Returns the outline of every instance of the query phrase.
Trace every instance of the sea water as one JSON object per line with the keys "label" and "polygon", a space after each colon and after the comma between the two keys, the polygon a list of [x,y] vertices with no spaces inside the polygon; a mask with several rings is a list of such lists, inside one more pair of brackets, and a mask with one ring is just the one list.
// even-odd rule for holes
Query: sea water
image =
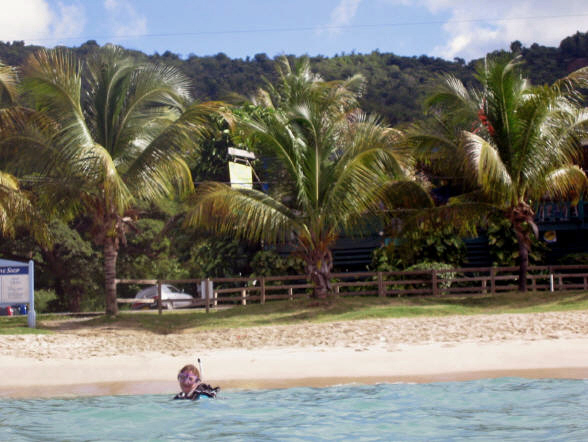
{"label": "sea water", "polygon": [[173,401],[171,395],[151,395],[88,397],[61,399],[0,399],[0,441],[103,441],[186,440],[282,441],[309,440],[382,440],[427,441],[449,440],[588,441],[588,380],[533,380],[514,378],[489,380],[422,384],[345,385],[325,388],[299,388],[246,391],[223,391],[217,399],[201,399],[197,401]]}

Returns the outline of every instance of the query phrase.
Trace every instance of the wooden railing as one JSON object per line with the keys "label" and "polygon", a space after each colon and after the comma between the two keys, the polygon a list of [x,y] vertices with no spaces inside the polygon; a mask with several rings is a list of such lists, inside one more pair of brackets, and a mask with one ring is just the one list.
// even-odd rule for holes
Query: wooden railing
{"label": "wooden railing", "polygon": [[[478,268],[458,268],[446,270],[436,270],[377,272],[333,273],[331,282],[334,292],[339,296],[412,296],[483,295],[516,290],[518,286],[518,267],[482,267]],[[314,286],[308,282],[305,275],[288,276],[218,278],[171,280],[136,280],[122,279],[116,280],[117,284],[159,285],[164,284],[194,284],[200,287],[200,297],[193,300],[191,307],[203,307],[207,310],[224,305],[246,305],[252,302],[264,303],[271,300],[286,299],[291,300],[302,297],[308,297],[312,292]],[[530,266],[527,275],[528,289],[532,291],[588,290],[588,265],[580,266],[565,266]],[[156,304],[161,314],[163,306],[159,296],[151,300],[138,300],[134,298],[116,299],[120,303],[139,303]]]}

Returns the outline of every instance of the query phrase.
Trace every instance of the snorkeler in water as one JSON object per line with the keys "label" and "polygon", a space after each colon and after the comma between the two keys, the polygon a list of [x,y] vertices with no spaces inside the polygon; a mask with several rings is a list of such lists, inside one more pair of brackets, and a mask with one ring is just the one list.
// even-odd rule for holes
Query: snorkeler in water
{"label": "snorkeler in water", "polygon": [[215,398],[221,387],[213,387],[208,384],[202,383],[200,377],[200,371],[193,364],[188,364],[181,369],[178,375],[178,381],[180,386],[181,392],[176,395],[173,399],[183,399],[196,400],[202,395],[213,398]]}

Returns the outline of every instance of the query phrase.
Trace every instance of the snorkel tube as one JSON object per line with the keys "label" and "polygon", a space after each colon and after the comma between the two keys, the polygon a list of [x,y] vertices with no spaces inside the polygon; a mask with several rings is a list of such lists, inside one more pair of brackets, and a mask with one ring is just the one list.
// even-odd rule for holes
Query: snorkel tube
{"label": "snorkel tube", "polygon": [[201,362],[200,358],[197,358],[199,372],[200,374],[200,380],[204,379],[203,378],[203,374]]}

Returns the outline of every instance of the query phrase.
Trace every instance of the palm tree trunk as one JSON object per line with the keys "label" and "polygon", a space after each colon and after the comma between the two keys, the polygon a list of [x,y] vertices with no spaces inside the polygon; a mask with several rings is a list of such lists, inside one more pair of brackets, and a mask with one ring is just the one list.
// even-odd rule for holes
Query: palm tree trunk
{"label": "palm tree trunk", "polygon": [[330,274],[332,267],[332,255],[330,250],[320,252],[316,250],[312,256],[306,258],[306,268],[309,279],[314,285],[313,297],[322,299],[326,298],[329,294],[332,294],[332,287],[330,281]]}
{"label": "palm tree trunk", "polygon": [[529,249],[527,245],[525,240],[519,239],[519,283],[518,288],[519,292],[527,292],[527,275],[529,260]]}
{"label": "palm tree trunk", "polygon": [[107,235],[104,241],[104,268],[105,280],[106,302],[106,315],[118,315],[118,306],[116,300],[116,286],[115,282],[116,274],[116,267],[118,252],[117,242],[116,238]]}
{"label": "palm tree trunk", "polygon": [[518,290],[521,292],[527,292],[527,274],[529,263],[529,253],[531,246],[531,230],[538,237],[538,232],[537,227],[534,222],[534,212],[530,206],[523,201],[521,201],[507,213],[507,217],[511,222],[518,241],[519,251],[519,279]]}

